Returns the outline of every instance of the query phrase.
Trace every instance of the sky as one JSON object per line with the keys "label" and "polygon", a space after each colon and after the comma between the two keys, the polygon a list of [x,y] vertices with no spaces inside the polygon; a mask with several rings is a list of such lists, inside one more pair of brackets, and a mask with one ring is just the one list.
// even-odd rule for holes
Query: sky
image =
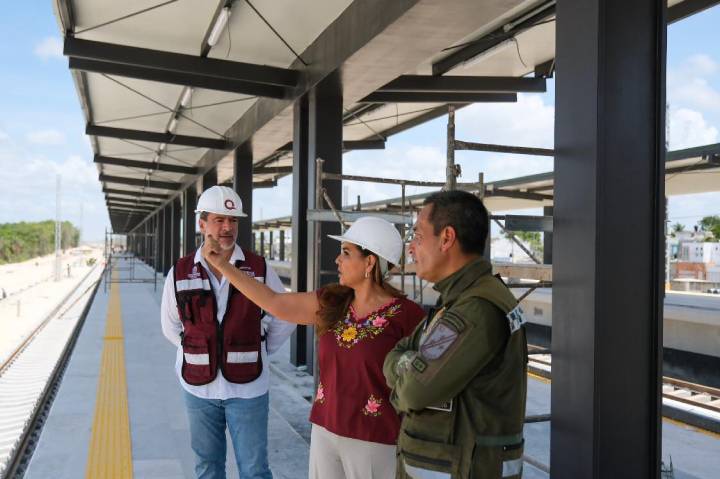
{"label": "sky", "polygon": [[[56,177],[61,176],[61,217],[81,227],[84,240],[101,241],[109,222],[90,143],[84,132],[84,117],[66,60],[62,55],[61,34],[49,1],[11,2],[0,17],[0,91],[5,92],[0,108],[0,217],[0,223],[53,219],[56,213]],[[716,7],[668,27],[667,87],[670,150],[720,142],[720,42],[715,41],[715,31],[720,21],[720,8]],[[461,110],[456,115],[456,137],[470,141],[552,148],[553,144],[554,112],[554,85],[551,80],[545,94],[520,94],[516,104],[476,104]],[[386,150],[349,152],[344,157],[344,173],[399,178],[444,181],[446,141],[446,116],[388,139]],[[475,182],[480,171],[489,181],[552,171],[552,158],[470,152],[458,152],[456,156],[464,171],[460,181]],[[669,219],[691,228],[703,215],[720,214],[720,192],[670,197]],[[290,214],[292,178],[284,177],[276,188],[255,190],[253,218],[266,219]],[[363,202],[401,196],[398,186],[345,182],[346,198],[353,204],[359,194]],[[426,191],[420,188],[407,187],[407,195]]]}

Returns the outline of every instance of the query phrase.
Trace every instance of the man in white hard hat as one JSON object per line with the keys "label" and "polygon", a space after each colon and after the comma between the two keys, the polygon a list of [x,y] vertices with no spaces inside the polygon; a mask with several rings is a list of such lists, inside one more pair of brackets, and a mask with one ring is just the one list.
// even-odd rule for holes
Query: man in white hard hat
{"label": "man in white hard hat", "polygon": [[[261,309],[232,287],[217,269],[205,261],[199,247],[195,252],[180,259],[169,272],[164,287],[161,309],[161,322],[164,335],[177,346],[176,371],[183,388],[190,427],[191,444],[195,457],[195,471],[198,478],[225,478],[226,432],[229,428],[240,477],[250,479],[272,478],[267,459],[267,438],[269,373],[267,367],[267,355],[277,350],[293,331],[295,326],[265,314]],[[205,240],[209,234],[219,242],[223,259],[278,292],[285,292],[279,277],[262,257],[245,250],[236,244],[239,218],[244,216],[241,199],[230,187],[212,186],[199,197],[196,213],[200,213],[199,226]]]}

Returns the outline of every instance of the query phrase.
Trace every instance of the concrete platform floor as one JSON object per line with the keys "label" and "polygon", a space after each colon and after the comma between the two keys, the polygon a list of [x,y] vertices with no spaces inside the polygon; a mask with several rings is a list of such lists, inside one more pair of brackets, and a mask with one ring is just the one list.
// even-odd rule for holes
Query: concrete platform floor
{"label": "concrete platform floor", "polygon": [[[162,336],[159,323],[160,283],[156,292],[149,284],[120,284],[123,319],[134,478],[194,478],[188,426],[180,388],[174,373],[174,347]],[[35,479],[84,477],[91,432],[108,296],[101,285],[89,314],[26,476]],[[289,364],[289,342],[270,358],[271,378],[269,434],[270,464],[276,479],[296,479],[306,477],[310,429],[308,418],[310,405],[307,399],[312,393],[312,377]],[[666,419],[663,423],[663,458],[667,463],[672,457],[676,479],[715,478],[720,470],[720,437]],[[536,463],[549,464],[550,424],[546,422],[526,425],[526,454]],[[550,410],[550,386],[549,382],[529,377],[527,414],[547,414]],[[527,479],[545,478],[549,475],[526,462],[523,477]],[[228,478],[238,477],[230,446],[227,459]]]}

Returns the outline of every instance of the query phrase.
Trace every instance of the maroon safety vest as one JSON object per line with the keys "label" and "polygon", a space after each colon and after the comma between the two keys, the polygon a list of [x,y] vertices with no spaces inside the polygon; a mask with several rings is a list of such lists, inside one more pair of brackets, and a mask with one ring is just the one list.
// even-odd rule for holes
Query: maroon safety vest
{"label": "maroon safety vest", "polygon": [[[174,267],[175,293],[179,315],[183,325],[182,342],[183,352],[182,377],[190,385],[203,385],[212,382],[220,369],[224,378],[233,383],[248,383],[259,377],[263,369],[261,349],[261,344],[264,339],[261,322],[264,312],[230,284],[227,308],[221,323],[217,318],[218,307],[207,272],[200,262],[194,263],[194,253],[178,260]],[[243,250],[245,260],[236,262],[235,267],[265,283],[266,265],[264,258]]]}

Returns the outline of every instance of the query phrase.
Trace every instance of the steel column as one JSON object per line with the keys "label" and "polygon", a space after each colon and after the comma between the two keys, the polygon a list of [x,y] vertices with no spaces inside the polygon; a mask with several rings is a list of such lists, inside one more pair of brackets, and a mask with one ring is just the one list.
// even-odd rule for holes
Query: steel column
{"label": "steel column", "polygon": [[217,185],[218,180],[217,177],[217,171],[216,167],[209,170],[203,175],[202,180],[202,192],[213,186]]}
{"label": "steel column", "polygon": [[245,142],[234,151],[234,159],[233,187],[240,197],[242,201],[243,212],[248,216],[239,220],[237,242],[242,248],[251,249],[252,233],[252,210],[253,188],[253,160],[252,147],[250,142]]}
{"label": "steel column", "polygon": [[171,238],[172,242],[171,257],[171,266],[180,258],[181,252],[181,229],[182,207],[179,195],[171,202],[172,216],[172,221]]}
{"label": "steel column", "polygon": [[268,245],[269,243],[268,253],[267,257],[270,259],[274,259],[273,254],[273,230],[269,230],[269,236]]}
{"label": "steel column", "polygon": [[164,276],[167,274],[172,264],[172,207],[170,203],[163,208],[163,252],[162,271]]}
{"label": "steel column", "polygon": [[184,254],[186,255],[192,253],[196,248],[196,215],[194,211],[197,204],[197,189],[194,183],[184,191]]}
{"label": "steel column", "polygon": [[157,237],[157,243],[156,241],[157,248],[155,270],[159,273],[164,273],[163,267],[164,257],[164,245],[165,241],[164,220],[165,210],[161,208],[156,215],[155,226]]}
{"label": "steel column", "polygon": [[[293,187],[291,233],[292,237],[291,254],[292,259],[291,282],[291,291],[300,292],[308,291],[307,270],[308,263],[306,254],[308,242],[308,225],[307,220],[308,198],[308,172],[309,164],[308,153],[309,131],[309,105],[308,96],[304,95],[294,103],[293,135]],[[309,327],[299,325],[292,336],[291,342],[290,361],[296,366],[307,365],[307,337],[312,338],[312,331],[308,331]]]}
{"label": "steel column", "polygon": [[265,235],[264,231],[260,231],[259,235],[260,237],[260,242],[258,254],[261,256],[265,256]]}
{"label": "steel column", "polygon": [[285,230],[280,228],[279,233],[279,261],[285,261]]}
{"label": "steel column", "polygon": [[[553,233],[545,231],[547,232],[543,232],[543,264],[552,264]],[[553,206],[547,206],[543,208],[543,215],[553,217]]]}
{"label": "steel column", "polygon": [[[557,74],[556,89],[553,328],[552,340],[553,362],[551,445],[551,477],[596,479],[609,477],[660,478],[661,403],[660,386],[662,347],[662,289],[664,165],[665,68],[666,43],[665,3],[654,0],[559,0],[557,6]],[[619,232],[633,232],[622,236],[622,247],[618,247]]]}
{"label": "steel column", "polygon": [[[317,166],[316,159],[323,159],[322,172],[342,174],[342,137],[343,117],[341,73],[337,70],[323,79],[309,94],[308,107],[309,114],[308,125],[309,136],[307,161],[308,165],[308,209],[328,208],[324,201],[318,199],[317,184],[321,185],[326,191],[331,201],[336,205],[340,205],[342,198],[342,181],[331,181],[324,183],[317,181]],[[314,290],[324,285],[338,281],[337,268],[335,261],[339,248],[337,241],[328,238],[328,234],[341,235],[341,225],[336,222],[322,222],[313,221],[308,224],[307,244],[308,262],[308,288]],[[313,333],[307,336],[307,365],[313,365],[313,373],[316,368],[314,353],[315,338]]]}

